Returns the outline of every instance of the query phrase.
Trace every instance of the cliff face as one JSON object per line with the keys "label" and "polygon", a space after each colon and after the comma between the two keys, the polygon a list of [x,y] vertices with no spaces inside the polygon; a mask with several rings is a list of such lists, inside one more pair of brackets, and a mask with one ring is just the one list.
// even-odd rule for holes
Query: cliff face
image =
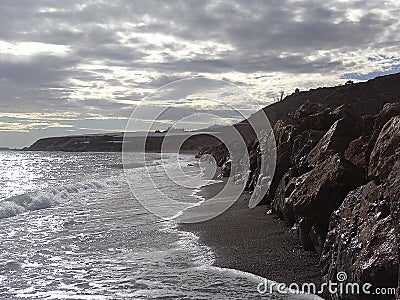
{"label": "cliff face", "polygon": [[[370,283],[375,287],[398,287],[399,283],[400,207],[400,91],[400,73],[379,78],[363,83],[330,88],[324,88],[294,94],[275,104],[263,109],[273,123],[277,149],[277,162],[275,174],[268,194],[262,203],[270,205],[274,213],[285,221],[286,225],[297,228],[299,240],[304,249],[318,252],[321,256],[321,270],[323,278],[327,281],[337,282],[336,277],[339,272],[347,272],[349,282]],[[258,144],[256,140],[248,146],[251,160],[251,174],[247,186],[248,190],[252,191],[259,171]],[[229,160],[229,155],[224,147],[218,147],[203,149],[203,153],[210,153],[217,157],[218,164],[224,168]],[[367,295],[351,296],[336,294],[337,299],[369,299]],[[393,295],[379,296],[373,295],[370,299],[396,299]]]}

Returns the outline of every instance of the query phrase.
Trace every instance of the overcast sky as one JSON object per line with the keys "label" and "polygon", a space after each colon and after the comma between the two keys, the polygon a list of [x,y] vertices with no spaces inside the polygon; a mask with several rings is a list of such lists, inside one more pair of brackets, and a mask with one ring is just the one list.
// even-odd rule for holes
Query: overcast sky
{"label": "overcast sky", "polygon": [[[400,63],[400,1],[295,1],[291,0],[253,1],[57,1],[29,1],[1,0],[0,37],[0,146],[20,147],[31,144],[36,138],[47,136],[120,131],[124,129],[127,119],[141,99],[161,86],[178,79],[196,76],[227,80],[240,87],[264,106],[274,101],[274,97],[283,89],[289,95],[297,87],[303,90],[320,86],[329,86],[344,83],[347,79],[363,80],[384,74],[398,72]],[[193,93],[184,92],[175,96],[186,103],[186,109],[194,111],[199,110],[196,99]]]}

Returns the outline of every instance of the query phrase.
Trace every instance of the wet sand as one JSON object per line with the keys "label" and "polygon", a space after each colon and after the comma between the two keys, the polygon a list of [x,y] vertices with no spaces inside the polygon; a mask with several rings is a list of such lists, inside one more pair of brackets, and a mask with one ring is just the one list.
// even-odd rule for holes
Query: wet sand
{"label": "wet sand", "polygon": [[[267,213],[268,207],[263,205],[250,210],[248,206],[249,193],[243,193],[237,202],[222,214],[210,220],[198,223],[180,225],[183,230],[194,232],[199,236],[200,242],[210,247],[216,255],[214,265],[219,267],[230,268],[252,273],[274,281],[287,284],[294,283],[301,284],[306,282],[314,283],[318,285],[322,283],[318,262],[318,257],[316,253],[303,251],[298,242],[295,230],[290,229],[274,216]],[[207,199],[216,194],[221,189],[221,184],[214,184],[203,188],[200,194]]]}

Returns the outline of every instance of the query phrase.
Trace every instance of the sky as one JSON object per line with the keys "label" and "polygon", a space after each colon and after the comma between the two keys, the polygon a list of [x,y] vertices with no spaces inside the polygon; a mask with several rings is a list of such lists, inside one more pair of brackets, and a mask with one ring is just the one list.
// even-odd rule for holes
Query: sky
{"label": "sky", "polygon": [[[169,97],[158,97],[161,87],[177,80],[202,77],[229,82],[256,100],[260,107],[275,102],[281,90],[290,95],[296,88],[305,89],[341,84],[350,79],[358,81],[400,71],[400,2],[396,0],[344,1],[307,1],[289,0],[253,1],[152,1],[47,1],[1,0],[0,39],[0,146],[25,147],[40,137],[89,133],[118,132],[124,130],[128,119],[139,104],[146,108],[143,112],[168,105],[170,112],[198,112],[221,111],[224,116],[227,109],[206,104],[216,96],[227,100],[232,93],[228,84],[214,84],[207,80],[206,89],[199,80],[194,80],[187,89],[187,81],[162,88],[161,94]],[[180,118],[179,113],[169,113],[154,128],[164,129]],[[152,114],[143,113],[135,118],[138,132],[142,129],[141,124],[152,120]],[[198,126],[212,125],[209,119]],[[240,98],[243,104],[249,104],[245,98]],[[226,120],[233,121],[227,114]]]}

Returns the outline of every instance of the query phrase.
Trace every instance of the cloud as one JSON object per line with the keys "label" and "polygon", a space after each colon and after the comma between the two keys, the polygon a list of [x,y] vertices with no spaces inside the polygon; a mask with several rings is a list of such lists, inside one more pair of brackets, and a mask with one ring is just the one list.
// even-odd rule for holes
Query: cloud
{"label": "cloud", "polygon": [[[77,118],[126,118],[138,102],[157,88],[173,81],[192,76],[203,76],[228,80],[238,85],[265,104],[269,103],[280,90],[291,91],[298,87],[302,89],[340,83],[348,79],[366,79],[375,74],[385,74],[399,70],[400,4],[397,0],[349,1],[336,0],[320,1],[275,0],[199,1],[191,0],[159,1],[155,0],[141,1],[118,0],[114,1],[19,1],[3,0],[0,24],[0,107],[2,113],[48,114],[68,118],[73,115]],[[184,90],[170,95],[186,97],[190,92]]]}

